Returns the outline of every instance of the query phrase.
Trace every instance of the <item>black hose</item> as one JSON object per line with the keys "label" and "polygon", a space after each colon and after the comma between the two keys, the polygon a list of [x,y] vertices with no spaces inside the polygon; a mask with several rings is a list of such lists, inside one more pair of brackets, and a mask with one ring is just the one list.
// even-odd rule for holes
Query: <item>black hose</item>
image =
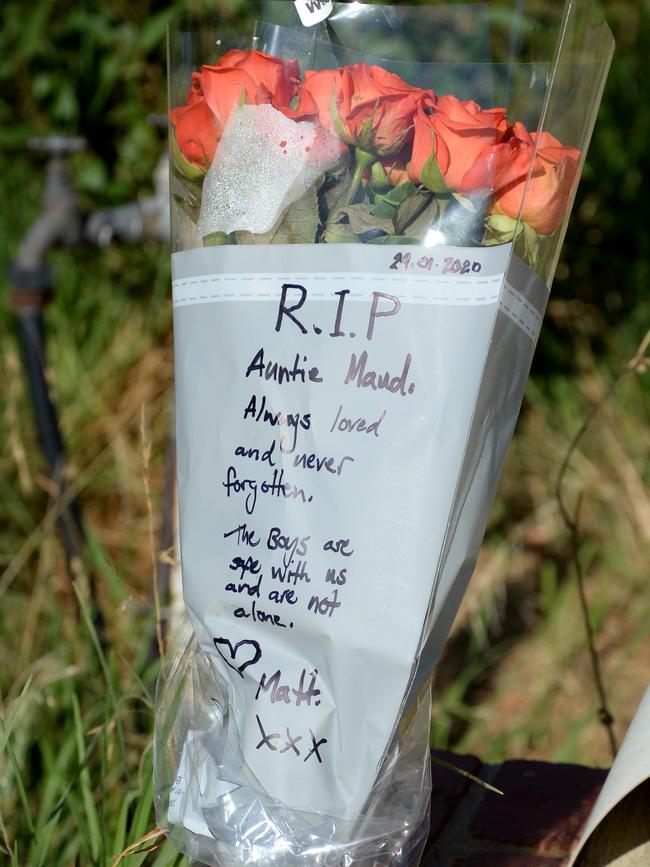
{"label": "black hose", "polygon": [[[77,498],[68,494],[68,485],[65,475],[66,457],[56,409],[51,398],[46,376],[46,341],[42,304],[24,305],[15,304],[24,365],[40,443],[56,493],[55,507],[59,512],[57,520],[63,543],[69,572],[74,579],[83,561],[85,539],[80,504]],[[89,571],[88,577],[89,589],[93,606],[93,621],[101,641],[104,642],[104,622],[96,598],[96,587],[94,577]],[[14,302],[23,293],[14,292]]]}
{"label": "black hose", "polygon": [[84,536],[79,503],[75,498],[66,503],[65,454],[56,411],[51,399],[45,373],[46,366],[45,349],[45,335],[42,309],[28,309],[19,311],[17,317],[26,373],[40,444],[48,465],[50,476],[55,485],[58,500],[65,503],[61,510],[59,522],[66,554],[69,563],[82,556]]}

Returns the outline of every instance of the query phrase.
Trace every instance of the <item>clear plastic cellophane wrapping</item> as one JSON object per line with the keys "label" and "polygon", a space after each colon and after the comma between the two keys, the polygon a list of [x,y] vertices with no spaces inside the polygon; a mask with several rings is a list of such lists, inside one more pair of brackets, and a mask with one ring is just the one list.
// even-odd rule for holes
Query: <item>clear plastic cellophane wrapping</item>
{"label": "clear plastic cellophane wrapping", "polygon": [[169,649],[156,698],[155,797],[157,820],[182,852],[205,865],[416,865],[426,844],[431,793],[429,680],[473,570],[510,437],[517,419],[557,260],[611,59],[612,36],[586,2],[499,2],[391,6],[302,1],[250,3],[250,25],[237,34],[217,20],[182,19],[170,29],[169,52],[174,331],[181,561],[188,622]]}

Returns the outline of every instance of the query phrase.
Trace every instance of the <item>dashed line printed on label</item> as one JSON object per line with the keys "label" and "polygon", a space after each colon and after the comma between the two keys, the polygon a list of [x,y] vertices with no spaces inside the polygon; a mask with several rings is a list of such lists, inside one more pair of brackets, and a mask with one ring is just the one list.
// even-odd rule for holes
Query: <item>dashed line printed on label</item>
{"label": "dashed line printed on label", "polygon": [[[350,273],[334,273],[325,275],[288,276],[284,274],[265,275],[253,274],[229,275],[217,274],[173,280],[173,306],[178,307],[196,304],[225,302],[233,300],[252,301],[276,300],[281,297],[282,285],[286,283],[303,285],[308,288],[315,281],[327,281],[338,289],[350,287],[350,300],[364,300],[372,296],[372,284],[381,283],[381,288],[401,301],[409,303],[459,305],[485,305],[498,303],[503,283],[503,275],[499,274],[487,277],[473,276],[466,277],[422,276],[400,273],[385,275]],[[313,299],[332,299],[332,291],[310,290],[308,295]],[[426,285],[432,288],[430,292],[423,291]],[[357,287],[359,283],[363,284],[363,291]],[[225,292],[224,283],[229,284]],[[391,287],[384,286],[387,281]]]}
{"label": "dashed line printed on label", "polygon": [[520,293],[512,286],[506,282],[504,286],[502,296],[500,300],[500,310],[506,315],[536,344],[540,333],[543,318],[541,313]]}

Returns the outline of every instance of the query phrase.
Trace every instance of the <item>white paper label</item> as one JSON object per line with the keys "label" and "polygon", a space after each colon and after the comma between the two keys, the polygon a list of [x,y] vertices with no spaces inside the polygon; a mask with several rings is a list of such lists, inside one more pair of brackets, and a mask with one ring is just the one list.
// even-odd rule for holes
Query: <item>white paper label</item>
{"label": "white paper label", "polygon": [[294,4],[297,10],[303,25],[309,27],[314,25],[324,20],[331,14],[333,7],[331,0],[294,0]]}
{"label": "white paper label", "polygon": [[229,684],[230,711],[242,757],[265,791],[292,808],[348,817],[357,815],[367,797],[396,724],[418,650],[498,306],[510,248],[425,250],[351,245],[206,248],[173,255],[181,541],[185,600],[200,644]]}
{"label": "white paper label", "polygon": [[214,837],[202,815],[202,810],[239,788],[234,784],[218,779],[218,769],[213,757],[201,747],[200,736],[195,732],[190,732],[184,744],[178,769],[170,792],[168,814],[168,823],[185,827],[194,833],[207,837]]}

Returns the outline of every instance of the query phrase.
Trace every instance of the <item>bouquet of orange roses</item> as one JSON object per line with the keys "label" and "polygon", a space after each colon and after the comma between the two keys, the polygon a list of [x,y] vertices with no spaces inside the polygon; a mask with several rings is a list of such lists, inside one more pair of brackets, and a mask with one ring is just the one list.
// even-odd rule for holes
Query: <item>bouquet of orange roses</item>
{"label": "bouquet of orange roses", "polygon": [[610,61],[612,39],[605,25],[586,15],[588,0],[573,0],[541,17],[525,0],[398,7],[304,0],[261,0],[256,23],[242,44],[227,43],[215,22],[181,21],[170,30],[170,116],[174,322],[180,534],[184,597],[189,623],[161,680],[156,709],[155,774],[157,821],[189,857],[220,867],[274,864],[290,867],[417,863],[426,841],[430,790],[430,677],[474,567],[510,436],[516,422],[560,247]]}
{"label": "bouquet of orange roses", "polygon": [[[538,260],[540,245],[562,225],[578,174],[580,150],[563,144],[547,131],[530,133],[521,122],[509,123],[505,108],[483,108],[474,101],[415,87],[380,66],[361,62],[332,69],[301,71],[297,60],[285,60],[259,51],[234,49],[225,53],[215,65],[204,65],[194,75],[184,104],[170,111],[177,200],[195,220],[203,243],[428,243],[479,246],[506,242],[520,236],[523,255],[533,266]],[[242,201],[237,180],[242,170],[250,174],[250,154],[242,142],[250,143],[250,124],[263,136],[264,163],[257,181],[266,187],[272,196],[261,216],[258,202]],[[284,181],[286,165],[295,183],[273,197],[277,179],[268,174],[270,164]],[[242,207],[235,217],[228,192],[235,185]],[[293,218],[300,213],[298,234]]]}

